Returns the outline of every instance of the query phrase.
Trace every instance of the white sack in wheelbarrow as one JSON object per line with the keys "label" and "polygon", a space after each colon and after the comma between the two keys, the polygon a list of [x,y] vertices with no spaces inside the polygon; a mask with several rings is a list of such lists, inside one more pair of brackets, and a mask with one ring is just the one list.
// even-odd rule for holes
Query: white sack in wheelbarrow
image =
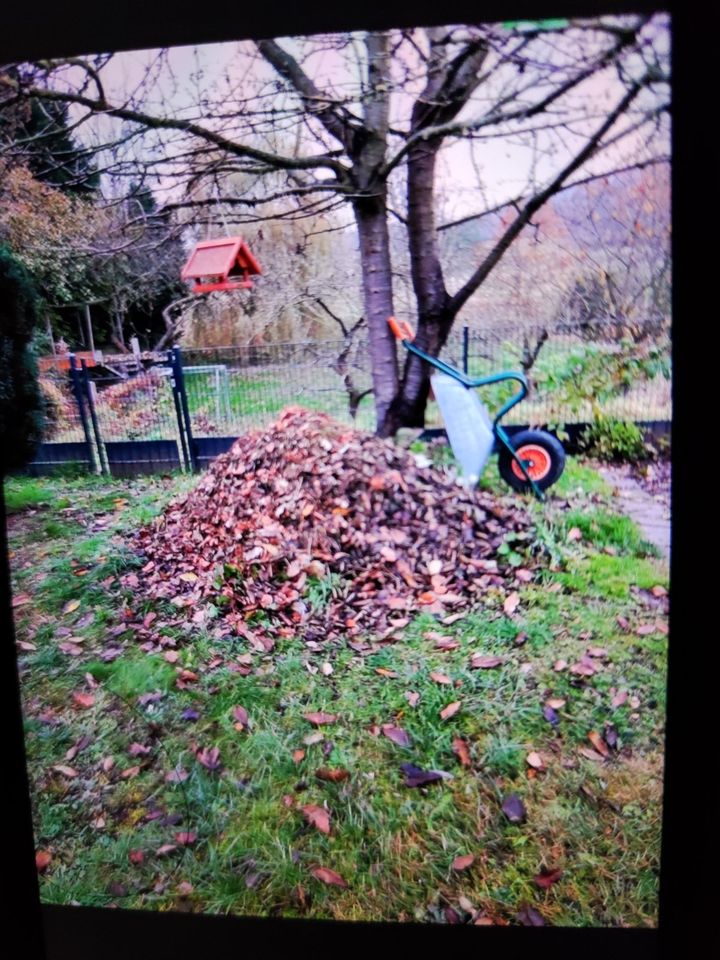
{"label": "white sack in wheelbarrow", "polygon": [[491,422],[486,409],[475,392],[465,387],[459,382],[448,375],[437,373],[431,376],[432,389],[440,409],[451,448],[462,469],[462,480],[470,486],[475,486],[494,447],[494,438]]}

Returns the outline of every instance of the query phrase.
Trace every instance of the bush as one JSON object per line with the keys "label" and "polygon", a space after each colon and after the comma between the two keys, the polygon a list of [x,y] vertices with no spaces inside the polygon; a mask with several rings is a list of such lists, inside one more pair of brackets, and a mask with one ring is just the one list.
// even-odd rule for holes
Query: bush
{"label": "bush", "polygon": [[609,462],[647,460],[650,450],[645,442],[643,431],[634,423],[601,417],[585,430],[580,439],[580,446],[590,455]]}
{"label": "bush", "polygon": [[0,246],[0,433],[3,437],[2,468],[3,473],[22,468],[31,460],[42,437],[44,425],[43,410],[44,406],[38,383],[37,367],[31,341],[38,318],[38,295],[31,276],[28,271],[7,248]]}

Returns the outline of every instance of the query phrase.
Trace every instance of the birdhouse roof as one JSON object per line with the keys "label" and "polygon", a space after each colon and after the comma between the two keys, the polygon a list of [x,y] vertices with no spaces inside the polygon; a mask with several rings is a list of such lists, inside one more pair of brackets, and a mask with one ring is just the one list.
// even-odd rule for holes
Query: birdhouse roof
{"label": "birdhouse roof", "polygon": [[221,277],[226,280],[233,269],[238,268],[252,275],[260,275],[262,269],[241,237],[229,237],[198,242],[181,272],[181,279],[186,280],[199,279],[205,277]]}

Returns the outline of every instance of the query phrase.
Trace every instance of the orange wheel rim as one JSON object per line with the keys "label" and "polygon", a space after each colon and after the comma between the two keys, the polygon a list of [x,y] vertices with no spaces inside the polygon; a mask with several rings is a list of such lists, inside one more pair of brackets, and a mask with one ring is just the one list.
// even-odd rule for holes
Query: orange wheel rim
{"label": "orange wheel rim", "polygon": [[[533,481],[543,480],[551,470],[551,458],[547,451],[542,446],[534,444],[520,446],[515,452],[518,458],[526,464],[527,473]],[[526,480],[525,476],[516,461],[512,459],[511,466],[514,473],[519,479]]]}

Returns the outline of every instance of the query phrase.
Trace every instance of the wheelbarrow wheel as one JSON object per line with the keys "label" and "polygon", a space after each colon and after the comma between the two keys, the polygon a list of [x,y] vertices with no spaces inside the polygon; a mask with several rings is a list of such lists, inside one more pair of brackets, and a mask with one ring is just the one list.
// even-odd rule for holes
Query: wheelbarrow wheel
{"label": "wheelbarrow wheel", "polygon": [[[515,434],[510,438],[517,456],[526,463],[527,472],[541,491],[553,485],[562,474],[565,466],[565,453],[562,445],[553,435],[541,430],[526,430]],[[520,492],[530,491],[530,486],[522,471],[505,446],[500,449],[498,464],[500,475],[512,488]]]}

